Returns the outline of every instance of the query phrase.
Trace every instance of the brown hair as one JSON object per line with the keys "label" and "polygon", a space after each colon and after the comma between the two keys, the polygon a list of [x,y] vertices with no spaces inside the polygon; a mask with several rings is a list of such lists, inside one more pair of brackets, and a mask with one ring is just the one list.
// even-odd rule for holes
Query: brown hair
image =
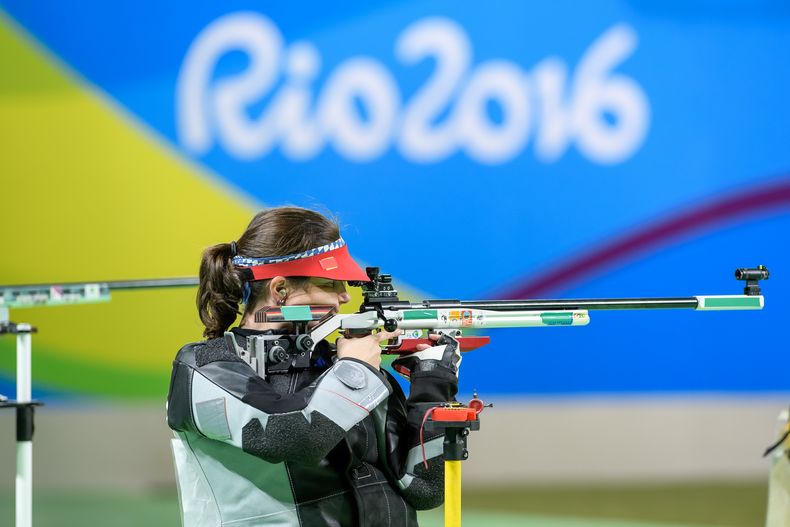
{"label": "brown hair", "polygon": [[[280,207],[261,211],[253,218],[244,232],[236,242],[238,255],[253,257],[263,257],[280,256],[303,251],[331,243],[340,237],[337,223],[312,210],[296,207]],[[233,323],[239,314],[239,307],[243,294],[243,281],[239,271],[232,264],[233,253],[231,243],[222,243],[208,248],[203,252],[199,275],[199,287],[197,295],[197,305],[200,317],[205,327],[203,335],[208,338],[220,337]],[[258,301],[266,297],[270,279],[250,282],[250,295],[245,307],[244,316],[255,307]],[[294,287],[303,286],[302,280],[289,278]]]}

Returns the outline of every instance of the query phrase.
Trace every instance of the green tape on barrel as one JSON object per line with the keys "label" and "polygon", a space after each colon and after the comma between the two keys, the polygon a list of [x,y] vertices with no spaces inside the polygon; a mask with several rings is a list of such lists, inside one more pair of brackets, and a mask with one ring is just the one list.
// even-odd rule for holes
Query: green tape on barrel
{"label": "green tape on barrel", "polygon": [[312,313],[309,306],[284,306],[280,308],[282,313],[283,319],[286,321],[312,321]]}
{"label": "green tape on barrel", "polygon": [[724,296],[722,297],[702,297],[702,307],[708,309],[761,309],[761,296],[736,296],[728,297]]}
{"label": "green tape on barrel", "polygon": [[573,325],[573,314],[569,312],[559,312],[553,313],[549,312],[547,313],[541,313],[540,316],[543,324],[551,326],[562,325]]}
{"label": "green tape on barrel", "polygon": [[403,313],[403,320],[429,319],[434,320],[438,320],[437,310],[429,310],[415,309],[413,310],[405,310]]}

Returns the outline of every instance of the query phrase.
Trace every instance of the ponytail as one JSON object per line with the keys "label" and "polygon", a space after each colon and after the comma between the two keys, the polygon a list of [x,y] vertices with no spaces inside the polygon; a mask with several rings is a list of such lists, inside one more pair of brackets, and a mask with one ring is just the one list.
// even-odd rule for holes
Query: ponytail
{"label": "ponytail", "polygon": [[231,244],[223,243],[208,248],[204,251],[200,265],[199,278],[199,287],[197,295],[197,305],[200,317],[205,327],[203,336],[210,339],[220,337],[227,331],[234,322],[239,314],[239,304],[242,298],[242,283],[231,261],[233,256]]}
{"label": "ponytail", "polygon": [[[234,242],[236,246],[226,243],[211,246],[204,251],[200,266],[197,306],[200,318],[205,327],[203,335],[209,339],[221,337],[233,324],[240,312],[244,284],[239,272],[232,263],[232,258],[237,255],[260,257],[284,255],[304,251],[333,242],[340,237],[337,223],[312,210],[296,207],[278,207],[259,212],[252,220],[242,235]],[[245,316],[256,309],[260,301],[269,301],[268,286],[272,280],[247,281],[248,292],[244,312]],[[291,277],[287,279],[293,288],[306,287],[309,278]]]}

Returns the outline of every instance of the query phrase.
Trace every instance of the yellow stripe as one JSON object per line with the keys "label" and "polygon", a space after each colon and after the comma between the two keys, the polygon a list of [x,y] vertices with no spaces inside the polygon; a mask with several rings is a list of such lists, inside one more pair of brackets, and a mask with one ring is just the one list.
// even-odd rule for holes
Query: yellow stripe
{"label": "yellow stripe", "polygon": [[[165,142],[53,58],[0,10],[0,144],[4,145],[0,162],[4,198],[0,207],[0,222],[3,226],[0,284],[196,276],[202,250],[212,244],[226,242],[241,234],[258,205],[177,156]],[[36,345],[79,363],[90,361],[116,372],[118,367],[167,375],[175,352],[184,343],[201,339],[202,328],[195,308],[194,289],[114,293],[110,304],[27,309],[11,313],[14,320],[34,323],[41,330],[34,338],[34,367]],[[342,311],[351,313],[362,300],[359,291],[351,288],[352,300]],[[267,174],[267,184],[277,184],[276,178]]]}
{"label": "yellow stripe", "polygon": [[[196,275],[202,249],[241,233],[255,209],[178,158],[162,144],[44,55],[4,17],[0,17],[0,136],[4,196],[0,216],[3,232],[0,283],[100,280]],[[29,321],[40,327],[35,342],[79,357],[132,368],[166,371],[179,344],[200,338],[201,328],[194,308],[193,289],[115,294],[111,304],[12,312],[14,319]]]}

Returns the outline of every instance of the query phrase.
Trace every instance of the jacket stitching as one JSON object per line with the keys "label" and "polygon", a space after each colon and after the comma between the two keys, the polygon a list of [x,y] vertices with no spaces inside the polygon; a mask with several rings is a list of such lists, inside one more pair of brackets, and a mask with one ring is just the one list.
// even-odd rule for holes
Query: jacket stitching
{"label": "jacket stitching", "polygon": [[300,502],[297,505],[301,506],[310,504],[324,500],[330,498],[349,493],[345,490],[319,498],[313,499],[308,501]]}
{"label": "jacket stitching", "polygon": [[200,470],[212,495],[214,505],[216,507],[218,516],[221,522],[223,522],[221,510],[219,506],[219,502],[214,491],[214,490],[199,458],[195,453],[193,448],[189,441],[188,435],[184,434],[183,438],[186,442],[195,459]]}
{"label": "jacket stitching", "polygon": [[287,462],[284,465],[288,476],[289,482],[291,489],[292,495],[294,498],[295,510],[297,515],[297,519],[300,526],[303,525],[302,522],[300,513],[299,508],[296,502],[296,494],[290,469]]}
{"label": "jacket stitching", "polygon": [[223,526],[251,520],[256,519],[273,517],[278,515],[290,513],[296,511],[296,508],[288,508],[288,509],[271,513],[241,518],[233,520],[223,521],[222,524]]}
{"label": "jacket stitching", "polygon": [[390,504],[389,499],[387,494],[387,490],[383,485],[380,490],[381,490],[381,492],[384,497],[387,507],[387,514],[388,520],[387,525],[391,527],[392,521],[391,515]]}
{"label": "jacket stitching", "polygon": [[364,425],[364,420],[360,422],[365,433],[365,437],[364,450],[363,449],[364,455],[368,455],[369,439],[369,435],[368,431],[367,426]]}
{"label": "jacket stitching", "polygon": [[361,485],[356,486],[356,488],[365,488],[374,486],[379,485],[383,485],[387,483],[387,481],[378,481],[376,482],[368,483]]}

